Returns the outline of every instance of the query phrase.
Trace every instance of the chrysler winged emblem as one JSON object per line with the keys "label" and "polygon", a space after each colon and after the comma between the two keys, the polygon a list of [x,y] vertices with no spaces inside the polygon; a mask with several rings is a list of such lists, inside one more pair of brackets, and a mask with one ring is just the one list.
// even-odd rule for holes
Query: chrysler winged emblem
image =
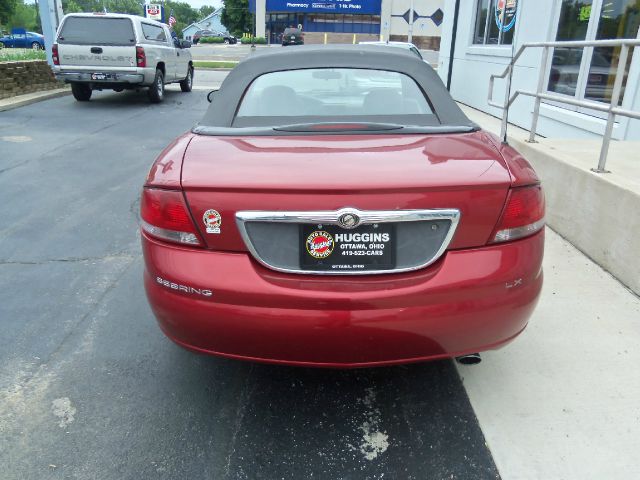
{"label": "chrysler winged emblem", "polygon": [[345,213],[339,216],[338,222],[340,226],[346,229],[351,229],[356,227],[360,223],[360,219],[357,214],[349,213]]}

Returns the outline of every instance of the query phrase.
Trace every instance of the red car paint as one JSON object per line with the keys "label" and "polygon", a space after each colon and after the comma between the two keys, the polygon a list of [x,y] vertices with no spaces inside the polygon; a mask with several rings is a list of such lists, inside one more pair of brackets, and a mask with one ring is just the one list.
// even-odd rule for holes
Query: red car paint
{"label": "red car paint", "polygon": [[[199,246],[174,245],[143,232],[142,239],[145,262],[145,285],[149,301],[163,331],[176,343],[196,351],[232,357],[276,363],[339,367],[355,367],[394,364],[461,355],[499,347],[523,331],[541,290],[544,233],[538,230],[517,240],[492,244],[512,188],[523,188],[540,183],[528,162],[510,147],[502,146],[496,138],[482,131],[464,134],[318,135],[288,137],[217,137],[186,134],[167,148],[152,167],[145,188],[181,190],[197,231]],[[259,264],[247,250],[235,221],[235,212],[246,210],[299,211],[335,210],[346,207],[368,210],[400,210],[454,208],[461,212],[459,226],[445,253],[432,265],[412,272],[354,276],[304,275],[277,272]],[[202,217],[208,209],[215,209],[223,217],[220,234],[207,234]],[[212,291],[209,297],[198,291]]]}

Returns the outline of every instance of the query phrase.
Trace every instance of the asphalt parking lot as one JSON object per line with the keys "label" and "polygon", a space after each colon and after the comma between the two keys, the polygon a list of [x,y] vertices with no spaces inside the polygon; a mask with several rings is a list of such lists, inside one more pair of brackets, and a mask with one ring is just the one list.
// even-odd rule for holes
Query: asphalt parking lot
{"label": "asphalt parking lot", "polygon": [[142,264],[137,227],[138,193],[151,162],[161,149],[202,115],[207,105],[204,90],[183,94],[173,88],[162,105],[149,105],[145,94],[97,92],[90,103],[82,104],[67,96],[3,113],[0,119],[0,141],[3,154],[0,187],[0,315],[4,329],[1,341],[0,452],[4,479],[91,478],[394,478],[463,478],[494,479],[498,475],[461,382],[451,361],[398,368],[355,371],[328,371],[262,366],[194,355],[175,346],[161,334],[146,303],[141,280]]}
{"label": "asphalt parking lot", "polygon": [[0,424],[2,479],[261,479],[543,479],[626,479],[640,476],[637,452],[640,447],[639,377],[632,367],[640,358],[640,300],[550,230],[547,234],[546,282],[539,306],[525,334],[505,349],[484,354],[480,366],[458,368],[450,361],[391,368],[342,371],[273,367],[195,355],[172,344],[159,330],[144,297],[138,227],[138,196],[152,159],[175,137],[190,128],[207,109],[206,92],[225,76],[220,72],[197,72],[195,92],[184,94],[172,86],[161,105],[150,105],[144,93],[95,92],[91,102],[82,104],[67,96],[0,113],[0,358]]}

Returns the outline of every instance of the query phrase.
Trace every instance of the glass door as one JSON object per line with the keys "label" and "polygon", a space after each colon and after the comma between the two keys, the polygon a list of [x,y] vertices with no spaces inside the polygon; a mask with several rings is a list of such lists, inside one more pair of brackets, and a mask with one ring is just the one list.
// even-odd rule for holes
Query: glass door
{"label": "glass door", "polygon": [[282,42],[282,35],[285,29],[291,27],[296,27],[302,24],[304,15],[296,13],[268,13],[266,21],[266,34],[269,40],[269,43],[276,44]]}
{"label": "glass door", "polygon": [[[576,48],[554,48],[547,90],[557,93],[574,96],[581,90],[583,56],[588,56],[588,49]],[[588,39],[593,28],[592,14],[593,6],[593,0],[563,0],[560,9],[560,14],[556,37],[556,41],[583,41]]]}
{"label": "glass door", "polygon": [[[607,0],[600,9],[598,25],[595,37],[596,40],[627,38],[633,39],[637,37],[640,24],[640,0]],[[585,98],[592,100],[610,103],[614,84],[616,71],[618,67],[621,47],[597,47],[593,51],[586,83]],[[623,100],[632,59],[631,51],[624,71],[623,84],[620,99],[621,104]]]}
{"label": "glass door", "polygon": [[[547,88],[549,91],[578,98],[610,103],[621,47],[588,47],[586,48],[556,48],[553,52]],[[556,41],[580,40],[595,40],[637,37],[640,24],[640,0],[561,0]],[[624,98],[624,91],[633,56],[631,51],[627,62],[620,103]],[[575,107],[571,109],[599,116],[601,114]]]}

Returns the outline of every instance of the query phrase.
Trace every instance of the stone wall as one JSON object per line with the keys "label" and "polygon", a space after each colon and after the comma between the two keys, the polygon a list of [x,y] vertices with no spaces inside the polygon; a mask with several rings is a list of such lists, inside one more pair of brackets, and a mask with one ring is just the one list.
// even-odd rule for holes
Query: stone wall
{"label": "stone wall", "polygon": [[6,98],[28,93],[59,88],[62,86],[55,78],[51,69],[45,60],[32,60],[28,61],[4,62],[0,63],[0,99]]}

